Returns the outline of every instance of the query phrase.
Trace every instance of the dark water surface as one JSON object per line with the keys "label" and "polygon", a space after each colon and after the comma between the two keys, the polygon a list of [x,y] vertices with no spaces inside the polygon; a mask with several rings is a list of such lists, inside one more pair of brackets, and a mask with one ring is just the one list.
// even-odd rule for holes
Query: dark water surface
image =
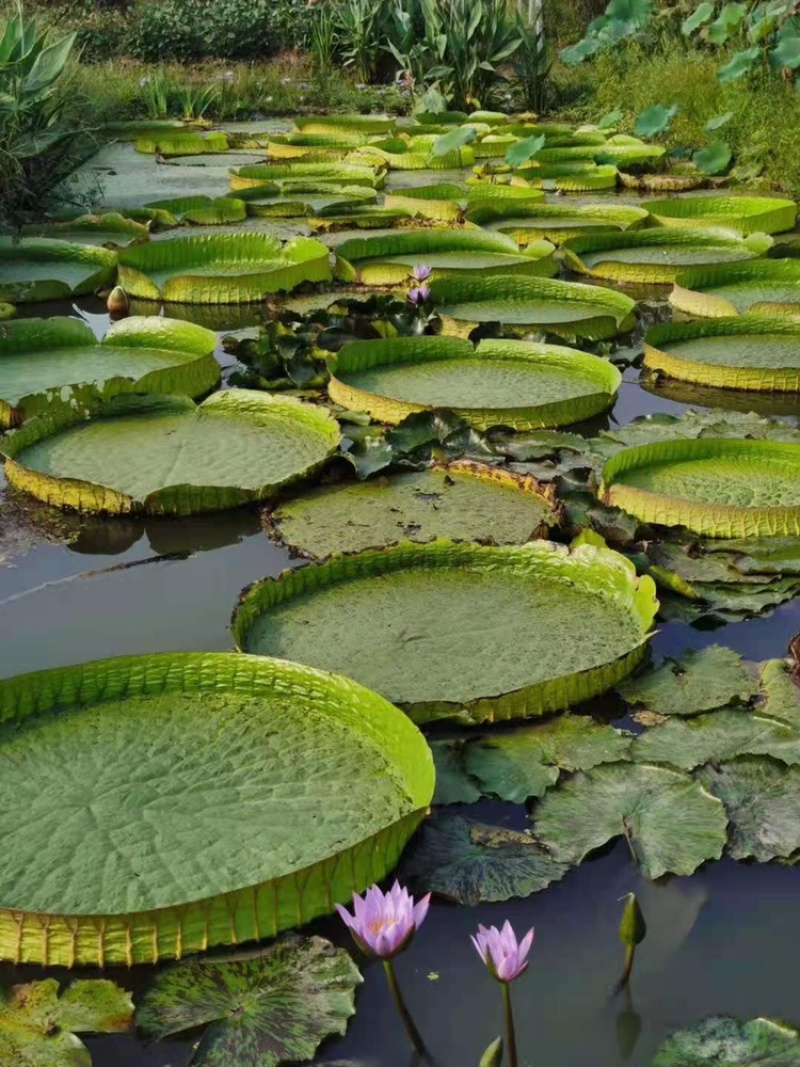
{"label": "dark water surface", "polygon": [[[500,924],[508,917],[520,932],[532,924],[537,931],[530,969],[514,987],[521,1062],[526,1067],[613,1067],[650,1064],[656,1047],[670,1031],[715,1012],[749,1018],[764,1014],[800,1022],[800,1002],[796,982],[800,916],[797,873],[788,867],[718,862],[692,876],[645,883],[622,844],[571,872],[564,881],[526,900],[469,909],[437,903],[410,951],[398,960],[398,971],[414,1015],[440,1067],[476,1067],[482,1051],[501,1030],[500,995],[468,941],[478,922]],[[276,574],[291,564],[288,554],[266,540],[257,509],[178,520],[109,520],[65,518],[0,489],[0,676],[114,655],[176,650],[228,650],[232,645],[227,623],[240,590],[259,577]],[[350,1058],[375,1067],[408,1067],[410,1058],[379,967],[367,964],[356,1015],[344,1039],[328,1042],[317,1063]],[[784,655],[789,638],[800,631],[800,601],[785,604],[771,616],[705,632],[680,623],[663,624],[652,642],[655,659],[719,641],[756,660]],[[147,1047],[132,1035],[88,1039],[96,1067],[184,1067],[191,1059],[191,1043],[174,1041]],[[622,896],[631,890],[638,894],[648,923],[648,937],[639,950],[630,1004],[610,996],[622,962],[617,932]],[[630,369],[609,421],[619,424],[651,411],[678,413],[687,406],[683,398],[643,390]],[[475,809],[513,825],[519,822],[521,809],[484,802]],[[43,977],[43,969],[0,967],[1,984]],[[134,989],[146,984],[152,971],[145,967],[109,975]],[[99,303],[88,300],[80,308],[100,334],[107,321]],[[339,921],[327,920],[314,928],[341,940]],[[36,314],[79,313],[64,306],[36,309]],[[792,417],[797,410],[781,404],[772,413]],[[712,400],[694,395],[685,399],[697,406]]]}

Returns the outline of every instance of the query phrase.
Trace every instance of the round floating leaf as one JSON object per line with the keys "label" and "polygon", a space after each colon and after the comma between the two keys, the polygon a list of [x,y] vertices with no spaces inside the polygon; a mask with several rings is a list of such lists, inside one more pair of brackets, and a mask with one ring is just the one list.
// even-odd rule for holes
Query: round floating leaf
{"label": "round floating leaf", "polygon": [[707,175],[718,175],[727,170],[733,155],[730,145],[721,141],[716,141],[711,143],[704,148],[695,152],[692,157],[692,161],[699,171]]}
{"label": "round floating leaf", "polygon": [[117,398],[87,421],[77,412],[37,417],[2,442],[2,453],[7,457],[6,474],[12,484],[49,503],[79,510],[115,513],[190,514],[238,506],[274,496],[278,490],[317,470],[335,450],[339,441],[338,423],[323,409],[292,398],[245,390],[231,390],[211,395],[200,407],[184,397]]}
{"label": "round floating leaf", "polygon": [[393,188],[385,194],[384,203],[387,208],[401,208],[409,211],[416,216],[443,221],[457,221],[462,215],[462,204],[466,201],[467,195],[465,188],[454,184],[440,183],[432,185]]}
{"label": "round floating leaf", "polygon": [[467,220],[508,235],[521,245],[537,239],[547,239],[557,245],[581,233],[617,232],[640,226],[649,216],[641,208],[612,205],[557,205],[521,202],[510,199],[487,200],[478,202],[467,211]]}
{"label": "round floating leaf", "polygon": [[536,135],[516,141],[505,153],[506,162],[513,168],[520,167],[534,158],[545,145],[547,138],[543,135]]}
{"label": "round floating leaf", "polygon": [[659,224],[672,227],[683,226],[694,228],[722,227],[735,230],[742,234],[761,233],[776,233],[794,228],[798,212],[797,205],[792,200],[769,197],[737,196],[705,197],[676,198],[646,202],[642,205]]}
{"label": "round floating leaf", "polygon": [[537,167],[520,169],[517,173],[525,178],[533,187],[546,188],[551,187],[559,191],[568,192],[589,192],[616,188],[618,176],[617,166],[612,165],[598,165],[588,162],[565,162],[563,163],[540,163]]}
{"label": "round floating leaf", "polygon": [[675,379],[716,387],[771,392],[800,392],[800,323],[784,318],[749,314],[744,316],[657,325],[648,331],[645,338],[645,366]]}
{"label": "round floating leaf", "polygon": [[228,197],[211,198],[203,195],[197,195],[151,202],[145,207],[158,211],[165,211],[180,221],[200,225],[232,224],[244,221],[248,213],[242,200]]}
{"label": "round floating leaf", "polygon": [[246,206],[247,214],[255,217],[276,218],[298,218],[317,214],[353,212],[366,205],[373,205],[377,199],[377,190],[355,186],[344,186],[335,190],[311,190],[305,193],[290,189],[285,190],[282,195],[272,195],[269,190],[256,187],[242,191],[240,195]]}
{"label": "round floating leaf", "polygon": [[795,1029],[783,1023],[761,1018],[745,1022],[725,1017],[711,1017],[689,1029],[677,1031],[668,1037],[656,1053],[653,1067],[747,1067],[800,1067],[800,1037]]}
{"label": "round floating leaf", "polygon": [[689,716],[731,704],[745,703],[754,695],[755,687],[740,656],[731,649],[721,645],[714,645],[698,651],[688,651],[678,661],[668,660],[660,667],[639,677],[628,680],[619,687],[619,692],[628,703],[641,706],[658,715],[672,715]]}
{"label": "round floating leaf", "polygon": [[337,162],[333,163],[292,163],[276,164],[272,163],[244,166],[232,171],[230,183],[232,189],[237,190],[288,179],[323,181],[341,186],[364,185],[373,188],[381,188],[385,177],[385,167],[363,164]]}
{"label": "round floating leaf", "polygon": [[621,508],[645,522],[668,526],[684,526],[693,531],[712,537],[750,537],[800,534],[800,445],[779,443],[771,441],[699,438],[667,440],[621,451],[611,458],[603,468],[601,498],[607,505]]}
{"label": "round floating leaf", "polygon": [[689,719],[671,719],[661,726],[648,729],[635,740],[632,750],[634,759],[641,762],[669,763],[686,770],[690,770],[705,763],[729,760],[741,755],[769,755],[791,765],[800,763],[800,735],[797,730],[763,713],[753,714],[745,710],[723,710],[700,715]]}
{"label": "round floating leaf", "polygon": [[518,341],[482,340],[475,349],[468,342],[455,338],[422,336],[347,343],[335,357],[328,390],[332,400],[350,410],[365,411],[382,422],[397,423],[414,412],[440,408],[451,409],[480,429],[501,425],[524,429],[563,425],[590,417],[611,406],[622,379],[619,371],[607,360],[568,348]]}
{"label": "round floating leaf", "polygon": [[84,215],[71,219],[28,225],[21,228],[23,236],[49,237],[84,245],[99,245],[113,247],[124,247],[134,242],[147,240],[150,227],[118,213]]}
{"label": "round floating leaf", "polygon": [[0,957],[18,962],[74,965],[149,962],[264,937],[311,920],[389,873],[428,806],[433,792],[433,766],[428,746],[414,726],[387,702],[353,682],[287,663],[222,653],[173,653],[110,660],[19,676],[0,683],[2,832],[10,851],[0,875]]}
{"label": "round floating leaf", "polygon": [[586,716],[568,714],[507,733],[491,735],[466,742],[462,756],[466,772],[481,788],[482,794],[521,804],[531,797],[540,797],[558,781],[561,771],[588,770],[603,763],[627,759],[632,735],[607,725],[601,725]]}
{"label": "round floating leaf", "polygon": [[772,245],[771,238],[765,235],[753,235],[745,239],[683,228],[666,228],[623,233],[589,234],[570,238],[563,246],[566,264],[575,271],[599,278],[640,283],[673,283],[679,272],[689,266],[714,266],[718,264],[752,259],[764,254]]}
{"label": "round floating leaf", "polygon": [[345,240],[336,247],[335,277],[342,281],[376,285],[401,284],[411,279],[414,268],[425,265],[433,269],[434,277],[457,277],[465,273],[489,272],[494,276],[509,274],[524,274],[548,277],[558,272],[553,257],[553,246],[546,242],[531,245],[521,254],[512,238],[476,229],[408,229],[398,233]]}
{"label": "round floating leaf", "polygon": [[282,505],[268,517],[268,532],[297,552],[319,558],[338,552],[356,551],[405,539],[421,543],[440,537],[499,544],[520,544],[544,535],[558,522],[558,509],[552,492],[532,479],[502,469],[468,462],[461,462],[442,467],[364,482],[322,487]]}
{"label": "round floating leaf", "polygon": [[580,772],[555,789],[547,792],[535,811],[536,834],[556,859],[569,864],[580,863],[587,854],[621,835],[625,837],[635,860],[647,878],[655,879],[666,873],[690,875],[706,860],[720,858],[726,839],[726,818],[722,804],[687,775],[665,766],[646,764],[615,763],[602,765],[587,772]]}
{"label": "round floating leaf", "polygon": [[477,722],[524,717],[562,709],[610,687],[641,659],[656,607],[651,579],[639,577],[625,558],[609,550],[586,545],[573,550],[540,540],[521,547],[485,547],[442,540],[425,545],[404,544],[337,557],[255,583],[243,594],[232,625],[237,646],[249,652],[274,654],[345,673],[377,688],[419,721],[445,717]]}
{"label": "round floating leaf", "polygon": [[747,49],[735,53],[729,62],[718,68],[718,78],[720,82],[725,84],[738,79],[750,73],[761,56],[761,49],[757,46],[753,46]]}
{"label": "round floating leaf", "polygon": [[782,69],[796,70],[800,65],[800,38],[794,33],[782,32],[776,44],[770,54],[770,58],[774,65]]}
{"label": "round floating leaf", "polygon": [[418,840],[403,860],[400,876],[410,881],[419,892],[432,892],[468,906],[531,896],[564,877],[570,865],[558,862],[531,835],[453,815],[441,815],[426,823]]}
{"label": "round floating leaf", "polygon": [[261,301],[267,293],[292,289],[303,281],[328,281],[331,275],[327,248],[315,240],[299,237],[283,245],[278,238],[267,234],[253,232],[249,233],[183,237],[153,242],[125,250],[119,258],[119,282],[129,295],[143,299],[202,304],[235,304]]}
{"label": "round floating leaf", "polygon": [[135,140],[136,151],[145,154],[153,154],[169,157],[224,153],[229,150],[230,144],[227,134],[221,131],[216,131],[205,133],[177,131],[174,135],[164,134],[146,135]]}
{"label": "round floating leaf", "polygon": [[305,1062],[313,1057],[322,1041],[335,1034],[345,1034],[349,1018],[355,1013],[355,988],[364,980],[347,952],[318,937],[303,938],[289,934],[255,957],[200,959],[160,972],[147,990],[137,1012],[137,1025],[151,1038],[161,1039],[207,1026],[191,1062],[199,1067],[274,1067],[287,1062]]}
{"label": "round floating leaf", "polygon": [[117,262],[117,254],[109,249],[49,238],[22,238],[0,237],[0,301],[25,303],[56,299],[88,293],[112,281]]}
{"label": "round floating leaf", "polygon": [[354,132],[366,135],[371,135],[391,132],[395,129],[396,121],[393,117],[382,115],[340,114],[338,115],[312,116],[297,116],[293,119],[295,128],[307,135],[337,134]]}
{"label": "round floating leaf", "polygon": [[672,121],[678,111],[678,105],[673,105],[668,108],[662,105],[653,105],[640,113],[635,120],[634,129],[637,136],[643,138],[649,138],[660,135],[668,131]]}
{"label": "round floating leaf", "polygon": [[470,126],[456,128],[443,135],[436,137],[432,150],[434,156],[439,157],[450,155],[465,146],[473,142],[476,138],[476,129]]}
{"label": "round floating leaf", "polygon": [[715,11],[715,4],[706,0],[703,1],[695,9],[683,22],[681,26],[682,33],[686,36],[691,36],[694,32],[713,18]]}
{"label": "round floating leaf", "polygon": [[569,339],[577,338],[606,339],[633,327],[635,302],[624,294],[593,286],[555,280],[512,277],[501,278],[488,275],[483,277],[443,279],[433,282],[431,292],[445,333],[466,337],[480,324],[497,323],[507,332],[524,334],[536,330],[546,330]]}
{"label": "round floating leaf", "polygon": [[35,414],[53,413],[57,405],[84,406],[109,399],[122,392],[184,394],[193,397],[205,394],[218,384],[221,370],[213,355],[216,344],[215,334],[196,325],[158,317],[130,317],[112,325],[100,343],[89,326],[80,320],[62,317],[47,319],[21,319],[8,323],[0,333],[0,428],[8,428]]}

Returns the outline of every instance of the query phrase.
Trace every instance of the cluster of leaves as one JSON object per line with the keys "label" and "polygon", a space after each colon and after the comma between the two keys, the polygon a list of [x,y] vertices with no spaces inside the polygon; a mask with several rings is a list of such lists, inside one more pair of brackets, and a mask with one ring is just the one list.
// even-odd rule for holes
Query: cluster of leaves
{"label": "cluster of leaves", "polygon": [[585,37],[576,43],[560,52],[560,58],[567,65],[577,65],[600,52],[614,47],[622,41],[636,39],[647,29],[653,14],[653,0],[610,0],[603,15],[595,19],[589,24]]}
{"label": "cluster of leaves", "polygon": [[735,46],[739,49],[719,68],[718,77],[722,83],[736,80],[750,73],[761,64],[776,70],[794,70],[800,67],[800,16],[795,3],[782,0],[768,0],[758,3],[726,2],[718,10],[718,5],[707,0],[703,0],[682,24],[682,32],[686,38],[698,38],[707,45],[720,48]]}

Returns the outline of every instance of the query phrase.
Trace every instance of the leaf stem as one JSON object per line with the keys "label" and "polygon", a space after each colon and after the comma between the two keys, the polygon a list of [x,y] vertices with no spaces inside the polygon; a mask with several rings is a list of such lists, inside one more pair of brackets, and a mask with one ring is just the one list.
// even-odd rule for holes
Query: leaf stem
{"label": "leaf stem", "polygon": [[398,984],[392,961],[384,958],[383,964],[390,992],[396,1008],[410,1043],[417,1054],[424,1057],[426,1051],[425,1046],[414,1021],[406,1005]]}
{"label": "leaf stem", "polygon": [[515,1030],[509,982],[502,982],[504,1016],[506,1035],[506,1046],[508,1054],[509,1063],[509,1067],[518,1067],[518,1061]]}

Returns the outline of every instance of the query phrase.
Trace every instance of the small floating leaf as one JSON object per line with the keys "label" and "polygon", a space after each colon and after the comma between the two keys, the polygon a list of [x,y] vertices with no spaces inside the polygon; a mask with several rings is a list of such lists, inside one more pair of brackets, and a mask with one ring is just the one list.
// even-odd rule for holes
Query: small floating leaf
{"label": "small floating leaf", "polygon": [[725,646],[716,645],[697,651],[688,651],[678,661],[668,660],[656,670],[625,682],[619,688],[620,695],[630,703],[646,707],[650,711],[663,715],[693,715],[734,703],[746,702],[754,693],[755,687],[744,666],[741,656]]}

